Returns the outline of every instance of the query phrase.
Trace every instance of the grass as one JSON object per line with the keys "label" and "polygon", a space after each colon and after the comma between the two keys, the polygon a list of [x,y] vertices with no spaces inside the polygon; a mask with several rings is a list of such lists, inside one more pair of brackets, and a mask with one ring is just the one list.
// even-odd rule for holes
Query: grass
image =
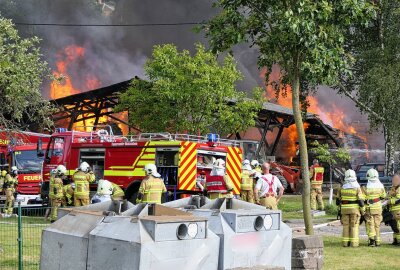
{"label": "grass", "polygon": [[[301,195],[284,195],[281,200],[278,206],[279,209],[282,210],[283,220],[294,219],[303,219],[303,213],[301,212],[303,208],[302,205],[302,200]],[[336,206],[332,205],[328,205],[328,201],[327,198],[324,202],[326,208],[326,212],[327,214],[328,215],[315,217],[314,219],[318,220],[319,219],[336,219],[337,213],[337,211]]]}
{"label": "grass", "polygon": [[370,247],[363,245],[357,248],[343,248],[341,245],[341,239],[338,237],[324,237],[324,269],[340,270],[353,269],[351,270],[366,269],[382,270],[393,269],[399,269],[399,261],[400,247],[385,244],[380,247]]}
{"label": "grass", "polygon": [[[40,249],[42,228],[43,229],[50,223],[42,217],[23,217],[23,263],[24,269],[39,269]],[[0,219],[0,268],[5,270],[18,269],[18,225],[17,218]]]}

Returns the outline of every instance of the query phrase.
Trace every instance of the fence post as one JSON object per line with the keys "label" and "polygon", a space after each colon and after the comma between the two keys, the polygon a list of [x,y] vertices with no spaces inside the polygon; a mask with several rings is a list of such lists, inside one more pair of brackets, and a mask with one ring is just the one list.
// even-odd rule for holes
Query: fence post
{"label": "fence post", "polygon": [[18,268],[19,270],[23,270],[23,242],[22,225],[22,214],[21,207],[21,203],[19,200],[18,205]]}

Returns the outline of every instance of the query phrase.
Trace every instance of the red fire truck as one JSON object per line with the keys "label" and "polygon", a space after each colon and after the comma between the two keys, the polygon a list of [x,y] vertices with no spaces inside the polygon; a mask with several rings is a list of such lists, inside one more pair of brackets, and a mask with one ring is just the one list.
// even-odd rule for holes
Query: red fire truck
{"label": "red fire truck", "polygon": [[207,175],[211,172],[212,164],[215,159],[221,158],[226,161],[227,173],[234,185],[234,193],[239,195],[242,158],[242,151],[237,141],[220,139],[218,135],[212,134],[205,136],[198,136],[182,134],[156,133],[144,133],[133,136],[117,136],[112,134],[111,128],[91,132],[69,131],[64,130],[52,134],[45,156],[43,168],[42,200],[47,201],[48,183],[51,171],[61,164],[66,167],[70,176],[75,172],[81,162],[85,161],[90,164],[96,176],[96,180],[106,179],[119,185],[125,190],[126,196],[130,201],[135,201],[141,180],[145,177],[144,166],[148,163],[153,163],[157,165],[158,171],[162,176],[168,189],[173,192],[175,198],[184,193],[193,193],[200,192],[196,184],[196,180],[200,173]]}
{"label": "red fire truck", "polygon": [[[44,150],[47,146],[46,142],[50,139],[50,135],[28,132],[16,132],[0,131],[0,165],[3,165],[2,168],[8,171],[11,166],[16,166],[19,172],[18,177],[17,200],[21,202],[23,206],[41,205],[40,194],[41,173],[42,169],[43,156],[37,156],[37,142],[41,139]],[[5,201],[4,191],[0,196],[0,203],[4,203]]]}

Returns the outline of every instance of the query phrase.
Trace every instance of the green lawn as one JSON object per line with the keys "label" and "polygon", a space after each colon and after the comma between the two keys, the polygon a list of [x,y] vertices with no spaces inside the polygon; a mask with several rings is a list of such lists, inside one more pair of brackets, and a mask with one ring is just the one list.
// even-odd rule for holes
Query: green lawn
{"label": "green lawn", "polygon": [[[41,238],[41,231],[50,223],[42,217],[23,217],[23,253],[24,269],[39,269],[40,250]],[[5,269],[9,270],[14,269],[18,269],[18,225],[16,218],[8,218],[6,219],[0,219],[0,269]]]}
{"label": "green lawn", "polygon": [[348,247],[344,249],[341,245],[341,239],[338,237],[324,237],[324,269],[336,269],[341,270],[350,269],[355,270],[360,269],[382,270],[393,269],[399,269],[400,257],[399,259],[400,247],[385,244],[380,247],[369,247],[364,245],[357,248]]}
{"label": "green lawn", "polygon": [[[294,219],[303,219],[303,213],[299,211],[303,210],[302,204],[301,195],[284,195],[281,200],[278,206],[279,209],[282,210],[283,220]],[[315,219],[336,219],[337,213],[336,205],[328,206],[328,199],[327,199],[325,200],[324,201],[327,215],[315,217]]]}

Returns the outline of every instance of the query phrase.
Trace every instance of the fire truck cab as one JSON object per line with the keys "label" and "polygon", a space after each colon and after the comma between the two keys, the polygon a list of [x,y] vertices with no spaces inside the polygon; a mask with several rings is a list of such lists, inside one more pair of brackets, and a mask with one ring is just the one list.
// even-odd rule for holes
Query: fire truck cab
{"label": "fire truck cab", "polygon": [[[41,206],[40,189],[43,156],[37,156],[37,142],[40,140],[41,149],[43,150],[47,147],[46,143],[50,135],[28,132],[18,132],[0,131],[0,165],[3,165],[2,168],[8,171],[11,166],[16,166],[18,169],[18,185],[16,191],[16,201],[20,201],[22,206]],[[6,198],[4,192],[0,193],[0,204],[4,204]]]}
{"label": "fire truck cab", "polygon": [[[196,183],[201,178],[210,174],[214,159],[222,158],[226,163],[226,171],[234,186],[234,194],[240,194],[240,186],[242,155],[242,151],[237,141],[220,139],[218,135],[212,134],[205,136],[199,136],[183,134],[157,133],[143,133],[132,136],[121,136],[113,135],[111,128],[88,132],[60,130],[52,135],[46,151],[43,166],[43,173],[42,198],[47,201],[48,185],[51,171],[61,164],[65,166],[70,178],[83,160],[89,163],[96,177],[96,182],[100,179],[106,179],[119,185],[125,190],[125,197],[134,203],[141,181],[145,177],[144,166],[150,162],[156,165],[168,189],[173,195],[170,199],[177,199],[182,194],[198,193],[202,191]],[[95,184],[90,188],[95,190]]]}

